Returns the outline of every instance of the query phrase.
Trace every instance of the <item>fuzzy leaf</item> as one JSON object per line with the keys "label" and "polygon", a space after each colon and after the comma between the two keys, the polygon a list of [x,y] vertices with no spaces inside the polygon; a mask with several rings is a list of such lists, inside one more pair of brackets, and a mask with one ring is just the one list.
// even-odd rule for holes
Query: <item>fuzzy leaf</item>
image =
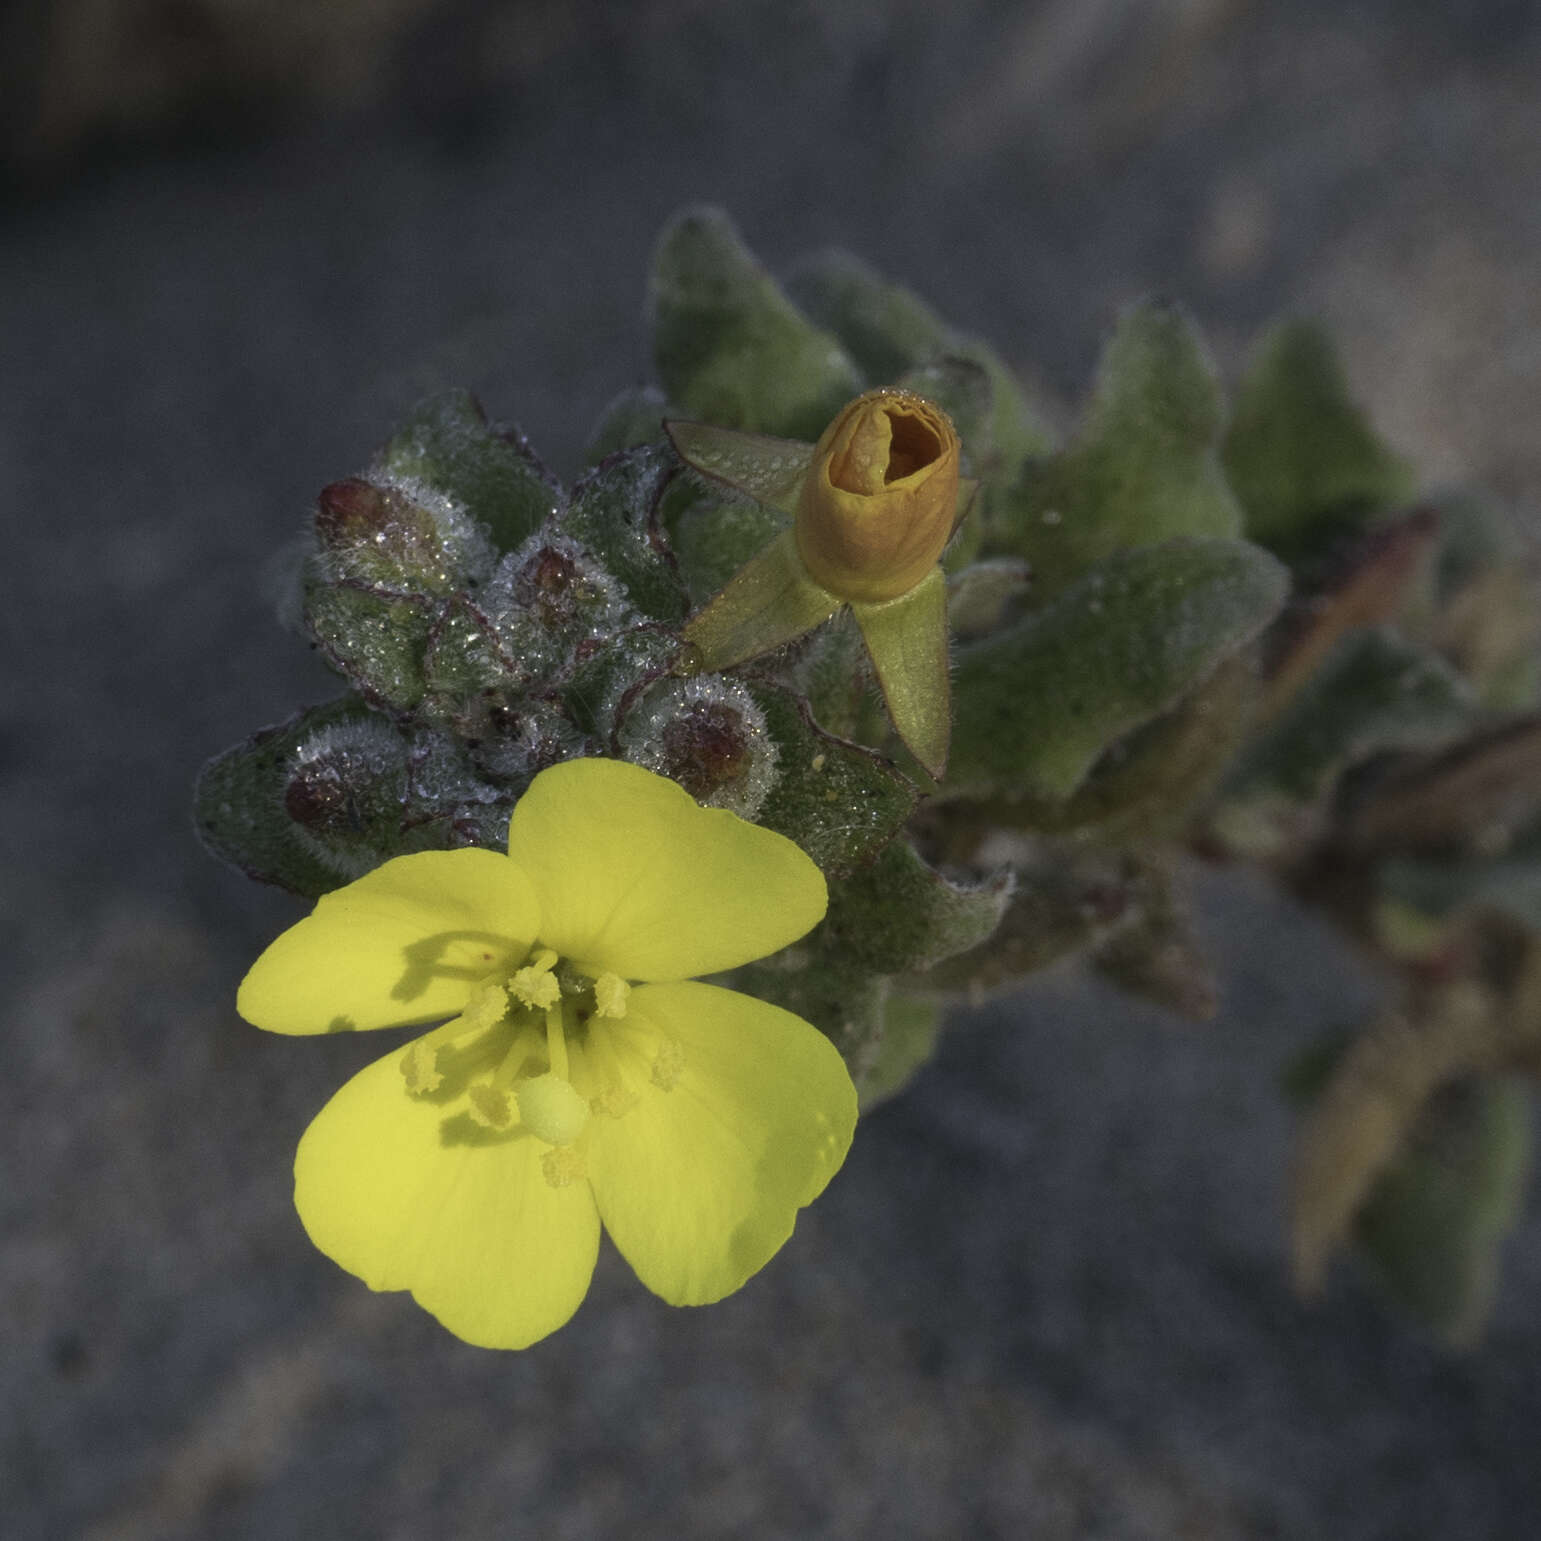
{"label": "fuzzy leaf", "polygon": [[304,623],[328,662],[371,702],[396,712],[410,711],[424,694],[423,657],[436,612],[424,599],[392,596],[348,583],[327,583],[308,579],[304,599]]}
{"label": "fuzzy leaf", "polygon": [[455,390],[423,402],[380,452],[373,469],[380,474],[419,483],[461,504],[489,532],[499,551],[511,551],[523,543],[562,503],[562,490],[520,436],[503,433],[489,425],[477,400],[467,391]]}
{"label": "fuzzy leaf", "polygon": [[671,415],[665,394],[655,386],[645,385],[625,388],[607,404],[591,431],[584,453],[585,464],[594,465],[621,450],[659,442],[664,438],[664,420]]}
{"label": "fuzzy leaf", "polygon": [[831,939],[859,962],[881,973],[919,972],[985,942],[997,928],[1012,895],[1013,883],[1009,871],[1002,871],[981,884],[964,888],[929,867],[906,839],[894,839],[872,863],[831,886],[827,926]]}
{"label": "fuzzy leaf", "polygon": [[[195,794],[195,818],[200,837],[213,853],[257,881],[270,883],[311,900],[342,885],[358,873],[341,869],[286,810],[286,799],[296,752],[301,746],[338,729],[378,730],[382,719],[353,694],[307,710],[231,748],[208,763],[199,777]],[[377,859],[393,854],[388,848]]]}
{"label": "fuzzy leaf", "polygon": [[1071,955],[1101,944],[1129,921],[1137,873],[1122,854],[1103,845],[1043,841],[1031,858],[1014,863],[1015,887],[997,929],[976,948],[938,963],[927,973],[908,982],[916,991],[963,995],[973,1003],[1016,986],[1022,979]]}
{"label": "fuzzy leaf", "polygon": [[1134,908],[1130,923],[1115,933],[1093,956],[1093,967],[1124,991],[1198,1023],[1211,1020],[1218,1006],[1218,989],[1202,942],[1195,931],[1186,892],[1180,889],[1172,873],[1155,866],[1147,866],[1133,885]]}
{"label": "fuzzy leaf", "polygon": [[952,574],[948,584],[948,616],[950,627],[955,637],[967,639],[985,635],[999,627],[1009,605],[1027,595],[1031,585],[1031,570],[1020,559],[1006,557],[973,563]]}
{"label": "fuzzy leaf", "polygon": [[1292,557],[1362,523],[1369,515],[1407,499],[1414,488],[1409,466],[1382,444],[1353,400],[1331,339],[1318,327],[1299,319],[1282,322],[1265,339],[1241,387],[1223,450],[1225,469],[1245,510],[1248,536]]}
{"label": "fuzzy leaf", "polygon": [[677,215],[662,234],[655,254],[649,298],[656,368],[667,395],[690,416],[725,426],[813,441],[863,385],[856,367],[836,338],[805,319],[744,245],[734,225],[720,209],[694,208]]}
{"label": "fuzzy leaf", "polygon": [[1102,354],[1094,392],[1074,441],[1062,453],[1028,462],[997,508],[993,543],[1028,559],[1045,594],[1057,591],[1084,570],[1117,551],[1185,535],[1230,537],[1241,533],[1241,513],[1220,469],[1217,448],[1222,418],[1222,397],[1215,369],[1185,312],[1166,303],[1148,302],[1126,312]]}
{"label": "fuzzy leaf", "polygon": [[1492,1304],[1502,1242],[1517,1220],[1528,1179],[1532,1136],[1529,1092],[1515,1077],[1490,1077],[1455,1083],[1436,1097],[1425,1111],[1410,1145],[1382,1176],[1356,1220],[1355,1239],[1386,1292],[1450,1344],[1466,1344],[1476,1338]]}
{"label": "fuzzy leaf", "polygon": [[831,878],[840,877],[872,859],[906,822],[917,803],[917,790],[880,755],[828,735],[813,724],[804,705],[784,687],[750,677],[744,681],[766,718],[767,730],[778,748],[777,780],[756,821],[794,840]]}
{"label": "fuzzy leaf", "polygon": [[[788,292],[813,321],[836,335],[873,383],[895,383],[904,375],[931,365],[944,354],[982,368],[990,383],[989,443],[996,463],[1013,471],[1027,455],[1044,454],[1053,447],[1052,437],[1029,405],[1023,388],[1000,357],[988,345],[954,330],[912,292],[890,281],[851,253],[832,249],[802,260],[787,279]],[[966,444],[977,456],[983,448],[971,443],[962,423],[957,424]],[[925,384],[912,387],[929,396]],[[951,412],[948,401],[933,396]]]}
{"label": "fuzzy leaf", "polygon": [[651,620],[673,622],[683,619],[689,602],[657,520],[658,503],[676,470],[673,458],[662,445],[632,448],[609,457],[575,486],[569,505],[556,519],[557,528],[577,539],[622,584],[632,605]]}
{"label": "fuzzy leaf", "polygon": [[1287,580],[1283,567],[1262,549],[1241,541],[1186,539],[1119,553],[1085,575],[1052,604],[956,654],[954,727],[951,772],[943,793],[1065,799],[1075,792],[1103,751],[1117,739],[1169,708],[1265,626],[1283,601]]}
{"label": "fuzzy leaf", "polygon": [[860,1111],[864,1114],[903,1090],[934,1053],[944,1022],[944,1010],[938,1002],[894,991],[889,993],[884,1004],[882,1031],[876,1053],[870,1056],[858,1086]]}
{"label": "fuzzy leaf", "polygon": [[1438,748],[1469,725],[1474,705],[1468,685],[1441,657],[1383,627],[1354,633],[1338,644],[1320,671],[1243,757],[1227,794],[1239,802],[1273,795],[1304,804],[1316,800],[1343,769],[1379,751]]}

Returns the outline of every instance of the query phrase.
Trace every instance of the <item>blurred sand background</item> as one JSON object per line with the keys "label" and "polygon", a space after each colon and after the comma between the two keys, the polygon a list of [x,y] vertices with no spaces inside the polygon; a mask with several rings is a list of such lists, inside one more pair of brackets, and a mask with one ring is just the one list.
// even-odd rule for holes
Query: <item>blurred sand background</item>
{"label": "blurred sand background", "polygon": [[1221,1020],[1192,1030],[1064,973],[991,1010],[965,1014],[913,1091],[865,1122],[847,1167],[774,1264],[722,1307],[671,1312],[609,1254],[575,1323],[523,1356],[463,1347],[402,1297],[374,1297],[310,1249],[289,1204],[289,1158],[308,1117],[381,1042],[266,1039],[233,1016],[241,969],[298,908],[213,863],[190,833],[189,784],[203,758],[335,687],[273,616],[260,573],[326,482],[354,471],[417,396],[467,384],[566,475],[605,400],[647,372],[640,308],[651,240],[681,202],[723,202],[773,268],[821,244],[846,244],[997,345],[1068,412],[1118,305],[1153,289],[1184,299],[1232,372],[1260,327],[1286,309],[1326,318],[1382,431],[1434,481],[1481,484],[1534,525],[1541,502],[1541,7],[1516,0],[1342,4],[1132,0],[531,3],[329,0],[21,0],[0,21],[0,529],[9,586],[0,721],[5,853],[0,950],[7,1041],[0,1197],[0,1528],[9,1539],[640,1537],[1375,1538],[1522,1538],[1541,1526],[1541,1229],[1535,1207],[1511,1246],[1493,1327],[1473,1354],[1448,1356],[1379,1310],[1347,1267],[1315,1309],[1288,1292],[1281,1223],[1290,1124],[1274,1088],[1281,1065],[1321,1027],[1364,1012],[1375,985],[1322,929],[1233,872],[1204,877],[1205,925],[1223,959]]}

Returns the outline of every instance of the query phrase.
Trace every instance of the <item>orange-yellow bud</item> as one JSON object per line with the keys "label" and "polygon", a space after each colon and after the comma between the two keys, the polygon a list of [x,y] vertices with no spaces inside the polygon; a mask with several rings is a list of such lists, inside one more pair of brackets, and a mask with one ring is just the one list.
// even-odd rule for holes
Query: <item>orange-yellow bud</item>
{"label": "orange-yellow bud", "polygon": [[872,603],[894,599],[912,590],[935,566],[956,522],[959,487],[959,441],[948,415],[925,398],[903,389],[885,388],[867,392],[848,404],[820,437],[796,507],[795,534],[798,551],[810,576],[831,594],[845,600]]}

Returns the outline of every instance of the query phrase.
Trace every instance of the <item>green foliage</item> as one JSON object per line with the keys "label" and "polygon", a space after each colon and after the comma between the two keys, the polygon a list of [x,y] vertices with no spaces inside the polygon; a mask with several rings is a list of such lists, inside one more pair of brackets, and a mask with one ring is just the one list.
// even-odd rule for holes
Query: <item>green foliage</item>
{"label": "green foliage", "polygon": [[655,363],[666,394],[687,415],[730,427],[812,441],[862,385],[857,369],[836,338],[806,320],[748,250],[728,217],[720,210],[699,207],[678,215],[662,234],[655,254],[649,297]]}
{"label": "green foliage", "polygon": [[1482,1077],[1451,1084],[1428,1107],[1411,1143],[1380,1179],[1357,1218],[1354,1239],[1387,1293],[1443,1339],[1459,1345],[1473,1340],[1487,1315],[1496,1283],[1501,1245],[1520,1212],[1529,1174],[1532,1138],[1530,1094],[1512,1077]]}
{"label": "green foliage", "polygon": [[[648,287],[657,382],[620,393],[592,433],[585,472],[570,492],[464,391],[422,405],[362,473],[322,489],[302,570],[300,621],[350,691],[220,755],[199,779],[197,825],[209,848],[254,876],[314,898],[404,850],[504,843],[510,811],[541,768],[582,754],[630,758],[789,837],[829,880],[827,919],[794,947],[737,972],[735,984],[808,1018],[840,1048],[867,1109],[901,1089],[933,1050],[950,999],[982,1000],[1072,956],[1133,995],[1197,1020],[1214,1011],[1216,975],[1191,921],[1184,882],[1194,853],[1252,857],[1379,951],[1402,1001],[1319,1056],[1304,1101],[1292,1224],[1297,1281],[1313,1288],[1335,1248],[1353,1243],[1391,1293],[1452,1341],[1478,1326],[1528,1166],[1528,1126],[1512,1074],[1541,1075],[1541,609],[1501,515],[1479,500],[1449,495],[1406,511],[1408,469],[1375,438],[1324,335],[1293,321],[1269,334],[1227,421],[1219,376],[1183,311],[1155,301],[1128,310],[1107,343],[1074,437],[1059,447],[1001,354],[853,256],[828,252],[796,265],[783,292],[719,210],[689,209],[664,230]],[[787,529],[815,439],[859,390],[890,383],[921,392],[953,418],[973,501],[927,585],[808,624],[743,665],[710,648],[710,602],[739,573],[805,572]],[[951,760],[938,787],[894,736],[941,766],[951,695]],[[927,650],[916,651],[910,607],[925,604]]]}
{"label": "green foliage", "polygon": [[1377,512],[1407,500],[1413,489],[1410,467],[1381,443],[1353,399],[1332,341],[1318,326],[1293,319],[1276,327],[1265,339],[1242,385],[1223,449],[1225,470],[1245,509],[1248,536],[1291,558],[1306,554],[1333,537],[1360,527]]}
{"label": "green foliage", "polygon": [[1080,787],[1098,757],[1121,737],[1169,708],[1265,626],[1282,604],[1287,580],[1282,567],[1262,549],[1238,540],[1175,540],[1116,554],[1085,575],[1053,603],[957,654],[952,762],[946,792],[1008,799],[1026,794],[1061,802]]}
{"label": "green foliage", "polygon": [[1148,302],[1125,313],[1102,354],[1093,395],[1074,440],[1060,453],[1028,461],[996,510],[991,547],[1026,557],[1042,593],[1053,593],[1113,553],[1182,535],[1231,537],[1241,533],[1241,512],[1220,468],[1217,449],[1223,422],[1222,391],[1213,365],[1186,313],[1166,303]]}
{"label": "green foliage", "polygon": [[1434,748],[1447,742],[1472,723],[1473,703],[1469,686],[1442,658],[1385,628],[1372,628],[1346,636],[1291,705],[1243,757],[1230,791],[1239,800],[1273,794],[1298,802],[1312,802],[1346,768],[1381,750]]}
{"label": "green foliage", "polygon": [[748,689],[764,715],[767,732],[778,750],[777,781],[756,820],[796,841],[829,877],[837,877],[872,859],[906,823],[918,800],[917,789],[877,753],[826,735],[812,720],[804,703],[784,687],[751,678]]}
{"label": "green foliage", "polygon": [[479,404],[469,392],[457,389],[424,402],[383,448],[372,470],[376,478],[421,484],[472,513],[499,551],[511,551],[525,541],[558,506],[561,489],[517,434],[501,431],[489,425]]}
{"label": "green foliage", "polygon": [[925,971],[944,959],[969,951],[993,935],[1011,898],[1013,882],[1009,872],[998,873],[983,883],[964,886],[951,881],[926,864],[910,843],[900,837],[886,846],[872,863],[832,886],[826,924],[830,935],[854,959],[879,972],[890,974]]}
{"label": "green foliage", "polygon": [[576,485],[566,508],[556,517],[555,528],[575,538],[621,585],[630,603],[648,619],[664,622],[678,622],[688,610],[688,599],[659,526],[658,511],[663,493],[678,470],[676,461],[660,446],[636,448],[613,455]]}

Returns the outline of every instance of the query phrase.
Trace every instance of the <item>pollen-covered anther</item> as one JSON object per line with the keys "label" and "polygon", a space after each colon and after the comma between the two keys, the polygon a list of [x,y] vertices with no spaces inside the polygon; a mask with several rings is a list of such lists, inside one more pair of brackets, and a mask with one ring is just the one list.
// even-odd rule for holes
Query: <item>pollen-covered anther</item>
{"label": "pollen-covered anther", "polygon": [[513,1108],[510,1097],[505,1091],[486,1083],[472,1084],[468,1091],[468,1112],[472,1120],[482,1127],[499,1130],[508,1128],[512,1124]]}
{"label": "pollen-covered anther", "polygon": [[679,1042],[671,1038],[663,1038],[652,1065],[651,1078],[653,1084],[666,1091],[673,1089],[683,1073],[686,1061],[683,1048]]}
{"label": "pollen-covered anther", "polygon": [[476,986],[460,1019],[469,1028],[482,1029],[493,1026],[506,1015],[509,1003],[507,991],[498,983],[491,981],[483,981]]}
{"label": "pollen-covered anther", "polygon": [[581,1153],[570,1147],[556,1147],[544,1153],[541,1164],[543,1176],[548,1186],[558,1190],[583,1180],[587,1175],[586,1163]]}
{"label": "pollen-covered anther", "polygon": [[400,1062],[400,1066],[408,1093],[412,1095],[425,1095],[437,1090],[444,1078],[437,1068],[437,1047],[425,1040],[419,1039],[410,1044],[404,1052]]}
{"label": "pollen-covered anther", "polygon": [[520,1003],[537,1010],[547,1010],[557,1004],[561,997],[560,984],[552,972],[558,956],[548,948],[535,955],[530,963],[516,971],[508,983],[508,990]]}
{"label": "pollen-covered anther", "polygon": [[630,984],[614,973],[606,972],[600,974],[594,984],[596,1015],[601,1018],[622,1019],[627,1015],[627,1003],[631,988]]}
{"label": "pollen-covered anther", "polygon": [[615,1081],[604,1087],[598,1094],[590,1099],[590,1106],[593,1114],[613,1118],[620,1118],[630,1111],[638,1102],[638,1094]]}
{"label": "pollen-covered anther", "polygon": [[592,1117],[589,1103],[564,1077],[548,1072],[519,1083],[515,1093],[522,1124],[540,1140],[553,1146],[569,1146],[577,1139]]}

